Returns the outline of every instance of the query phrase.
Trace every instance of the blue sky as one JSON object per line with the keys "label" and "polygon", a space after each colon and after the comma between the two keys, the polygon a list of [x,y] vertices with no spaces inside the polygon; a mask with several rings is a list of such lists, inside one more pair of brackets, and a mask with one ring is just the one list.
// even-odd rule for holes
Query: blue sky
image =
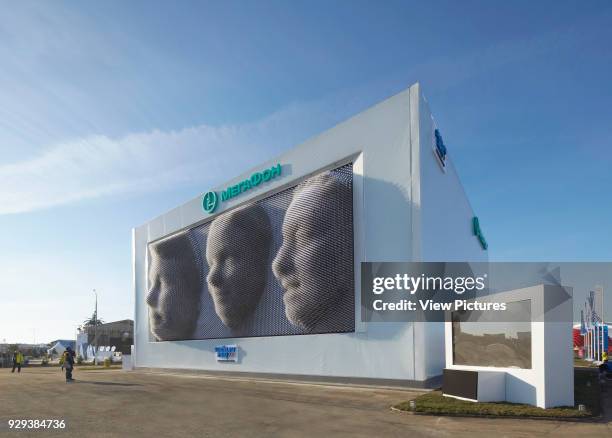
{"label": "blue sky", "polygon": [[610,231],[612,174],[612,85],[612,5],[608,2],[395,1],[275,2],[34,2],[9,2],[0,18],[0,261],[0,340],[30,342],[73,336],[76,325],[93,312],[93,287],[100,292],[100,316],[107,321],[133,316],[130,229],[329,127],[419,80],[489,242],[491,260],[534,260],[593,261],[612,260],[612,235]]}

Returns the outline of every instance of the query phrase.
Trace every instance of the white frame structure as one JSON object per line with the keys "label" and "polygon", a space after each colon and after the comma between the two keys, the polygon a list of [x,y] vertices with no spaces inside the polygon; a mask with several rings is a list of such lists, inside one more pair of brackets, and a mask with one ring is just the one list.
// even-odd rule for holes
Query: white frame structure
{"label": "white frame structure", "polygon": [[533,319],[531,323],[531,369],[460,365],[453,364],[453,345],[452,322],[448,313],[445,324],[446,369],[488,372],[503,372],[505,376],[503,399],[500,392],[494,391],[500,401],[529,404],[544,408],[574,405],[574,379],[572,341],[572,299],[568,299],[553,307],[548,300],[554,300],[561,294],[566,293],[567,289],[552,285],[538,285],[477,298],[483,302],[512,302],[530,300]]}

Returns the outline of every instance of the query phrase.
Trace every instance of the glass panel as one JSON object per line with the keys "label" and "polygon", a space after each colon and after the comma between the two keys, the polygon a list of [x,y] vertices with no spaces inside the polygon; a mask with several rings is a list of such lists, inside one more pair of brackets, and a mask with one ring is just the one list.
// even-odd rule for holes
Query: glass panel
{"label": "glass panel", "polygon": [[507,310],[516,314],[516,320],[524,322],[494,322],[494,312],[484,312],[479,314],[478,321],[470,321],[470,312],[452,312],[453,364],[490,367],[531,368],[531,300],[524,300],[515,302],[507,302]]}

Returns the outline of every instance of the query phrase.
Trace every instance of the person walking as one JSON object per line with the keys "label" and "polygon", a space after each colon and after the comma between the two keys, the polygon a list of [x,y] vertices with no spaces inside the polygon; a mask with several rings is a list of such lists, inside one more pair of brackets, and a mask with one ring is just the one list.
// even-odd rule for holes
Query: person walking
{"label": "person walking", "polygon": [[15,371],[15,367],[16,369],[17,367],[18,373],[20,373],[22,365],[24,362],[24,357],[22,353],[18,350],[16,349],[13,354],[13,362],[12,373],[16,372]]}
{"label": "person walking", "polygon": [[62,358],[62,369],[65,369],[66,381],[68,383],[73,382],[72,373],[75,361],[74,360],[74,353],[69,345],[64,352]]}

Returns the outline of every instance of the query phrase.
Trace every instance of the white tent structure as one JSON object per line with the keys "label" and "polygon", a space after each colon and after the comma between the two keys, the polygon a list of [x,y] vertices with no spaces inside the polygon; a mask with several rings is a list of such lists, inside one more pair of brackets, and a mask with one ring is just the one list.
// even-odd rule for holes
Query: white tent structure
{"label": "white tent structure", "polygon": [[57,343],[47,350],[47,354],[50,355],[54,353],[60,355],[62,355],[66,349],[66,348],[61,342],[57,342]]}
{"label": "white tent structure", "polygon": [[102,346],[100,347],[99,347],[98,351],[95,355],[96,359],[96,362],[102,362],[107,358],[111,358],[113,354],[110,350],[111,350],[111,346]]}

